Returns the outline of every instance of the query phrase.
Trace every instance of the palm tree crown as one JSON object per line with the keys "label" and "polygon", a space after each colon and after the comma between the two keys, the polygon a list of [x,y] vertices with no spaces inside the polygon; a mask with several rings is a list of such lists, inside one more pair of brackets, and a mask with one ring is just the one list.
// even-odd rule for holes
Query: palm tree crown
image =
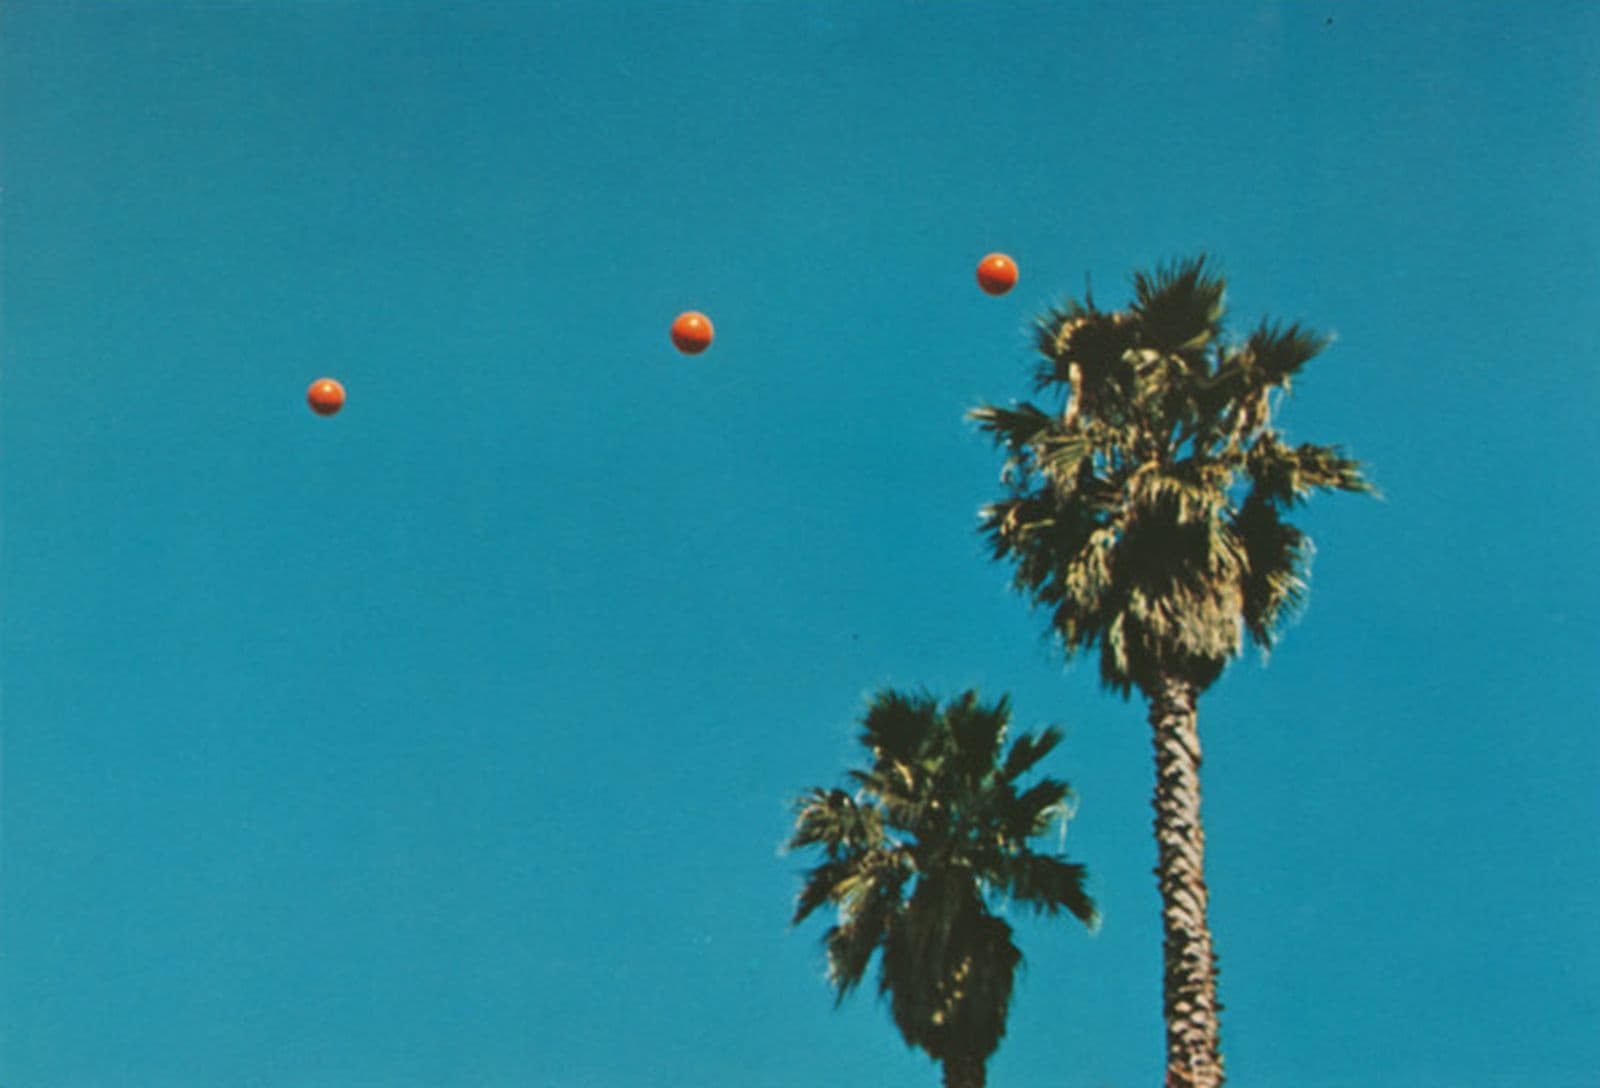
{"label": "palm tree crown", "polygon": [[1002,476],[1009,495],[982,510],[982,528],[997,558],[1015,563],[1015,585],[1051,611],[1052,625],[1069,657],[1099,646],[1101,680],[1124,695],[1178,677],[1203,692],[1242,648],[1244,634],[1267,649],[1281,620],[1302,602],[1310,541],[1283,516],[1316,489],[1371,492],[1357,463],[1332,446],[1288,445],[1272,426],[1273,393],[1287,393],[1294,378],[1329,340],[1297,324],[1262,323],[1241,341],[1225,337],[1224,281],[1199,257],[1134,278],[1135,299],[1127,311],[1107,312],[1073,299],[1037,320],[1036,392],[1065,394],[1065,409],[1049,412],[1026,402],[1008,409],[984,405],[970,414],[1009,455]]}
{"label": "palm tree crown", "polygon": [[873,756],[869,767],[848,772],[856,790],[814,788],[796,801],[796,822],[789,849],[821,848],[824,859],[808,872],[794,915],[796,925],[826,903],[837,906],[840,918],[824,935],[829,975],[840,1001],[860,983],[875,952],[881,951],[879,987],[905,1040],[944,1064],[947,1085],[982,1085],[984,1065],[1004,1035],[1015,970],[1022,958],[1009,925],[989,908],[1001,896],[1052,916],[1063,910],[1092,925],[1096,917],[1082,865],[1031,850],[1027,842],[1067,816],[1068,784],[1048,777],[1022,789],[1017,781],[1058,745],[1062,734],[1055,728],[1020,736],[1002,753],[1010,713],[1006,699],[984,706],[970,690],[941,708],[933,698],[884,691],[872,698],[859,740]]}

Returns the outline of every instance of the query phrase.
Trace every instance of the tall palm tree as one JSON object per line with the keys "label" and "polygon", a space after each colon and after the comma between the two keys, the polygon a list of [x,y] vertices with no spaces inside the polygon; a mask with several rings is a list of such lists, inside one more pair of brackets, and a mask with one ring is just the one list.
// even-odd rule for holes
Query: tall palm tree
{"label": "tall palm tree", "polygon": [[1008,455],[1001,477],[1007,496],[983,509],[981,526],[997,559],[1014,564],[1014,585],[1045,610],[1068,658],[1098,649],[1100,679],[1126,698],[1135,687],[1148,701],[1156,761],[1155,826],[1164,935],[1164,993],[1168,1086],[1210,1088],[1223,1082],[1213,949],[1207,918],[1196,701],[1249,639],[1269,649],[1282,620],[1303,602],[1311,541],[1284,516],[1315,490],[1372,491],[1358,464],[1335,447],[1288,444],[1272,424],[1275,402],[1329,340],[1303,327],[1264,321],[1241,340],[1225,335],[1224,281],[1201,257],[1133,277],[1134,299],[1127,310],[1108,312],[1074,299],[1037,320],[1036,393],[1062,396],[1060,408],[980,406],[970,414]]}
{"label": "tall palm tree", "polygon": [[798,799],[790,850],[818,846],[825,856],[807,875],[793,919],[797,925],[825,903],[838,907],[838,921],[824,935],[829,975],[840,1002],[859,984],[875,953],[881,950],[878,986],[905,1041],[941,1063],[946,1088],[983,1088],[987,1060],[1004,1035],[1015,970],[1022,959],[1008,924],[989,906],[1002,896],[1053,916],[1063,909],[1091,926],[1096,917],[1081,865],[1030,849],[1028,841],[1067,817],[1068,784],[1047,777],[1022,790],[1017,781],[1058,745],[1062,735],[1053,727],[1020,736],[1001,754],[1010,716],[1007,699],[984,706],[970,690],[940,708],[934,698],[882,691],[870,701],[859,740],[873,756],[869,767],[848,772],[856,790],[814,788]]}

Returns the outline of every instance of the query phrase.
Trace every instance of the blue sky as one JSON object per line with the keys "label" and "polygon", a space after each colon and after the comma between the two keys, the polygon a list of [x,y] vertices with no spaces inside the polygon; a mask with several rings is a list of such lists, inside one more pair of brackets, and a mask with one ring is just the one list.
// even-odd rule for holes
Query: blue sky
{"label": "blue sky", "polygon": [[[1336,333],[1282,416],[1291,439],[1342,443],[1369,463],[1386,501],[1326,497],[1303,514],[1319,548],[1310,606],[1268,664],[1242,659],[1201,703],[1212,908],[1234,1084],[1430,1088],[1593,1083],[1600,915],[1594,453],[1600,226],[1600,8],[1505,4],[194,3],[14,1],[3,14],[0,660],[0,1079],[10,1088],[523,1088],[938,1083],[867,993],[833,1011],[814,927],[786,927],[804,858],[779,856],[791,796],[841,776],[866,694],[883,685],[1013,694],[1019,729],[1060,721],[1069,739],[1045,767],[1079,791],[1067,852],[1089,865],[1103,930],[1018,922],[1028,966],[990,1083],[1108,1088],[1156,1083],[1161,1067],[1159,938],[1144,710],[1097,691],[1092,664],[1064,669],[975,532],[975,510],[996,492],[998,460],[962,413],[1028,393],[1028,319],[1092,278],[1102,304],[1122,303],[1130,270],[1205,249],[1221,259],[1239,327],[1271,314]],[[688,308],[711,315],[718,340],[693,360],[671,351],[666,327]],[[999,300],[976,290],[972,266],[993,249],[1016,257],[1022,282]],[[346,384],[348,407],[330,421],[305,409],[305,386],[326,374]]]}

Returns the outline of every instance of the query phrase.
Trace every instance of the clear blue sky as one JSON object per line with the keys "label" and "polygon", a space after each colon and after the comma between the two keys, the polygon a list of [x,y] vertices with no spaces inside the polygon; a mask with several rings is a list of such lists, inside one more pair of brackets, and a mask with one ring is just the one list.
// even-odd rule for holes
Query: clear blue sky
{"label": "clear blue sky", "polygon": [[[1129,270],[1205,248],[1224,262],[1239,325],[1273,314],[1337,333],[1282,417],[1292,439],[1343,443],[1370,464],[1387,500],[1319,499],[1302,519],[1319,544],[1311,604],[1268,665],[1241,660],[1202,703],[1210,866],[1229,1062],[1234,1084],[1422,1088],[1592,1085],[1600,1062],[1600,849],[1595,446],[1600,219],[1600,8],[1584,3],[1289,4],[199,3],[11,0],[0,19],[3,60],[3,836],[0,840],[0,1078],[8,1088],[778,1088],[824,1080],[910,1088],[938,1083],[867,993],[833,1012],[814,928],[786,927],[803,858],[779,856],[793,794],[842,774],[866,693],[883,684],[1013,694],[1020,728],[1061,721],[1070,737],[1046,766],[1080,792],[1067,850],[1090,866],[1104,929],[1019,924],[1029,962],[992,1084],[1124,1088],[1158,1083],[1163,1053],[1149,750],[1142,708],[1099,693],[1091,665],[1063,670],[975,532],[975,510],[997,491],[998,460],[962,413],[1028,393],[1030,315],[1092,279],[1102,304],[1122,303]],[[698,359],[672,352],[666,326],[686,308],[710,313],[719,337]],[[991,249],[1015,255],[1023,281],[1000,300],[977,291],[972,266]],[[350,403],[331,421],[306,411],[305,386],[326,373],[346,383]]]}

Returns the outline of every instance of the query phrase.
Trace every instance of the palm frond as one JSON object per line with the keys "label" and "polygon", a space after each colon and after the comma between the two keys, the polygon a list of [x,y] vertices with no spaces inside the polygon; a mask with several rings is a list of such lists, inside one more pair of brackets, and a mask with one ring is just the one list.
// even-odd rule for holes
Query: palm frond
{"label": "palm frond", "polygon": [[881,759],[870,769],[854,769],[847,771],[847,777],[856,783],[886,826],[915,833],[921,825],[928,802],[925,786],[926,768],[924,762],[912,763],[899,760]]}
{"label": "palm frond", "polygon": [[991,405],[984,405],[970,410],[966,417],[978,424],[979,429],[992,435],[995,444],[1013,452],[1022,450],[1032,445],[1051,425],[1051,416],[1029,403],[1023,402],[1009,409]]}
{"label": "palm frond", "polygon": [[1046,433],[1039,438],[1033,452],[1040,471],[1051,481],[1060,498],[1066,498],[1076,491],[1082,483],[1093,479],[1091,458],[1095,451],[1093,437],[1080,431],[1075,433]]}
{"label": "palm frond", "polygon": [[1376,494],[1376,488],[1366,479],[1360,462],[1345,455],[1340,447],[1303,444],[1295,448],[1295,457],[1303,497],[1313,490],[1338,490],[1356,493]]}
{"label": "palm frond", "polygon": [[1060,305],[1049,308],[1035,318],[1032,323],[1036,351],[1047,360],[1054,360],[1067,355],[1068,343],[1073,332],[1096,313],[1092,306],[1076,299],[1067,299]]}
{"label": "palm frond", "polygon": [[1032,769],[1062,742],[1063,731],[1057,726],[1048,726],[1037,734],[1025,733],[1019,736],[1012,742],[1001,768],[1000,779],[1009,785]]}
{"label": "palm frond", "polygon": [[1055,818],[1063,813],[1062,805],[1073,795],[1068,783],[1046,777],[1018,794],[1012,802],[1006,806],[1003,815],[1004,828],[1008,839],[1015,844],[1025,843],[1028,839],[1046,832]]}
{"label": "palm frond", "polygon": [[910,764],[919,758],[926,739],[926,723],[936,710],[936,701],[924,692],[912,695],[886,689],[875,694],[862,721],[861,743],[871,751],[880,764],[886,761]]}
{"label": "palm frond", "polygon": [[1245,467],[1252,484],[1252,493],[1260,499],[1285,509],[1297,506],[1318,490],[1340,490],[1358,493],[1372,493],[1376,490],[1364,477],[1360,463],[1346,456],[1339,447],[1304,444],[1290,449],[1270,431],[1258,436],[1246,454]]}
{"label": "palm frond", "polygon": [[1153,276],[1139,271],[1132,276],[1136,297],[1130,309],[1138,321],[1142,346],[1162,353],[1175,354],[1204,347],[1220,334],[1224,309],[1225,281],[1207,266],[1207,257],[1203,255],[1160,267]]}
{"label": "palm frond", "polygon": [[1210,525],[1226,507],[1228,503],[1225,478],[1219,480],[1202,465],[1192,461],[1169,466],[1153,461],[1130,474],[1125,484],[1125,503],[1130,509],[1139,511],[1141,517],[1148,519],[1151,511],[1160,510],[1178,526]]}
{"label": "palm frond", "polygon": [[1036,345],[1041,357],[1034,374],[1034,391],[1042,392],[1055,387],[1076,385],[1086,400],[1099,400],[1115,387],[1119,371],[1125,366],[1127,354],[1137,345],[1137,329],[1124,315],[1088,311],[1070,303],[1066,308],[1052,312],[1036,324]]}
{"label": "palm frond", "polygon": [[787,844],[787,849],[796,850],[812,845],[821,845],[834,857],[847,850],[864,850],[879,844],[883,838],[883,828],[877,813],[870,807],[860,805],[844,790],[815,788],[795,801],[796,819],[794,832]]}
{"label": "palm frond", "polygon": [[805,882],[797,898],[796,908],[790,924],[798,925],[824,904],[837,900],[839,886],[859,864],[859,859],[852,858],[825,862],[816,866],[808,872]]}
{"label": "palm frond", "polygon": [[1002,696],[996,703],[986,706],[981,704],[975,691],[968,690],[950,702],[944,712],[953,746],[954,765],[972,785],[995,766],[1010,718],[1009,700]]}
{"label": "palm frond", "polygon": [[1097,925],[1099,918],[1096,904],[1087,891],[1087,871],[1085,867],[1050,855],[1027,853],[1007,860],[1005,871],[1005,889],[1013,900],[1031,907],[1036,914],[1054,915],[1064,910],[1091,927]]}
{"label": "palm frond", "polygon": [[1276,504],[1261,496],[1251,495],[1233,520],[1232,530],[1247,558],[1248,572],[1243,584],[1243,619],[1251,640],[1264,649],[1270,649],[1280,624],[1302,607],[1307,589],[1305,573],[1311,554],[1310,542],[1302,532],[1282,519]]}
{"label": "palm frond", "polygon": [[840,922],[827,931],[823,939],[828,962],[829,979],[835,987],[836,1003],[841,1002],[861,981],[874,953],[886,940],[900,911],[905,874],[902,870],[885,874],[851,905]]}
{"label": "palm frond", "polygon": [[1268,387],[1287,388],[1295,375],[1313,358],[1322,352],[1331,342],[1331,337],[1313,331],[1296,322],[1285,325],[1264,319],[1247,340],[1241,364],[1253,382]]}

